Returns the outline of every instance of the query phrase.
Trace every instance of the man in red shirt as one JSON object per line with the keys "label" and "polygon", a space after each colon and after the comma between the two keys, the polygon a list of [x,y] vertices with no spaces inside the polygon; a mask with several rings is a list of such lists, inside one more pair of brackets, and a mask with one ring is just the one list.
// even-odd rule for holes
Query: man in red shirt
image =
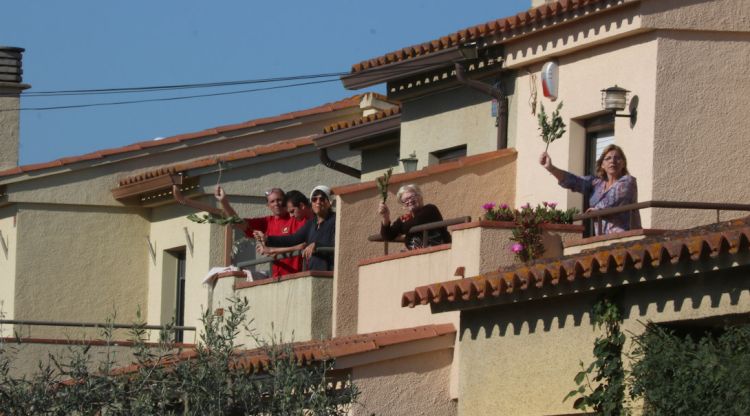
{"label": "man in red shirt", "polygon": [[[243,231],[248,238],[253,238],[253,232],[257,230],[269,235],[282,236],[294,234],[304,223],[287,212],[286,197],[282,189],[274,188],[266,192],[267,205],[272,215],[264,217],[246,218],[244,223],[234,224],[237,228]],[[287,274],[296,273],[302,271],[302,260],[300,255],[292,257],[286,257],[276,260],[272,264],[272,277],[277,278]],[[215,196],[228,216],[237,216],[236,212],[230,204],[222,187],[217,185]]]}

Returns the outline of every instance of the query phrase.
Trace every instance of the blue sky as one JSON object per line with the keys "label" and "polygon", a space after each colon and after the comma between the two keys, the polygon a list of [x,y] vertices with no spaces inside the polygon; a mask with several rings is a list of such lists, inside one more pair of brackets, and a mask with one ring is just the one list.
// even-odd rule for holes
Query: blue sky
{"label": "blue sky", "polygon": [[[135,0],[121,2],[98,0],[23,0],[3,4],[4,23],[0,26],[0,45],[24,47],[24,81],[33,86],[28,92],[57,90],[166,85],[240,80],[349,71],[352,64],[413,44],[431,40],[463,28],[516,13],[529,7],[531,0],[479,1],[418,0],[369,2],[345,0],[299,1],[256,1]],[[314,86],[188,100],[77,109],[22,112],[20,164],[35,163],[146,140],[308,108],[362,92],[345,90],[338,81]],[[22,108],[153,98],[248,89],[253,85],[219,89],[53,98],[22,97]],[[384,93],[383,85],[368,90]]]}

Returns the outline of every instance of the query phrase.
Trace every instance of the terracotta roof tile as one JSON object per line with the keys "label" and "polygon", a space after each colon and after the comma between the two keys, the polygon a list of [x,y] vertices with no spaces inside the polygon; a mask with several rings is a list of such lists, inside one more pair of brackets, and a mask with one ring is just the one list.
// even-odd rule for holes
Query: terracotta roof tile
{"label": "terracotta roof tile", "polygon": [[[374,351],[389,346],[428,339],[450,334],[455,334],[456,330],[453,324],[433,324],[423,326],[342,337],[325,340],[321,340],[293,343],[292,347],[297,361],[301,365],[326,359],[337,358]],[[260,348],[236,352],[236,359],[229,363],[231,368],[243,368],[255,371],[262,371],[267,364],[269,359],[264,350]],[[177,362],[195,358],[197,354],[193,349],[181,353],[173,359],[164,361],[165,366],[172,365]],[[138,365],[131,365],[114,370],[113,374],[128,374],[139,370]]]}
{"label": "terracotta roof tile", "polygon": [[347,121],[341,121],[325,127],[322,133],[326,134],[350,128],[356,126],[366,124],[394,116],[400,115],[401,111],[401,105],[386,110],[380,111],[376,113],[353,120]]}
{"label": "terracotta roof tile", "polygon": [[125,186],[140,182],[160,176],[170,174],[175,174],[189,170],[215,165],[221,162],[227,162],[251,158],[262,155],[291,150],[313,144],[312,138],[315,136],[308,136],[300,138],[281,142],[263,146],[259,146],[223,154],[206,157],[176,164],[156,168],[129,176],[119,181],[119,186]]}
{"label": "terracotta roof tile", "polygon": [[[0,177],[10,176],[57,167],[68,165],[90,160],[101,159],[114,155],[177,143],[236,130],[264,125],[287,120],[291,120],[312,115],[327,113],[347,108],[358,107],[364,94],[359,94],[334,102],[325,104],[315,107],[279,115],[252,120],[246,122],[217,127],[196,132],[181,134],[158,140],[143,141],[125,146],[101,150],[81,155],[61,158],[53,161],[26,165],[0,171]],[[383,95],[369,92],[381,100],[388,100]]]}
{"label": "terracotta roof tile", "polygon": [[637,241],[615,244],[560,258],[539,260],[527,265],[515,265],[502,268],[497,271],[465,279],[450,281],[419,287],[402,295],[402,307],[412,307],[418,305],[447,303],[478,300],[491,297],[498,298],[514,292],[588,279],[599,274],[622,272],[685,262],[696,262],[706,258],[713,258],[721,254],[734,254],[750,251],[750,216],[742,219],[680,231],[674,231]]}
{"label": "terracotta roof tile", "polygon": [[498,19],[463,29],[435,40],[403,48],[397,51],[391,52],[379,57],[366,60],[352,65],[351,73],[356,73],[384,65],[406,60],[452,47],[464,42],[470,41],[489,36],[500,35],[507,37],[516,36],[510,31],[537,23],[547,18],[555,17],[563,13],[570,12],[584,8],[600,5],[604,6],[610,3],[620,4],[625,0],[562,0],[554,3],[542,5],[528,11],[521,12],[513,16]]}

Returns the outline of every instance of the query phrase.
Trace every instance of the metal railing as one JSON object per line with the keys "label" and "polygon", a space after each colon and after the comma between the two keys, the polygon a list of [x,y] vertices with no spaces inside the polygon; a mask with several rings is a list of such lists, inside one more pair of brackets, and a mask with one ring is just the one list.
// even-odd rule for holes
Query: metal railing
{"label": "metal railing", "polygon": [[601,222],[603,217],[626,212],[630,212],[630,224],[633,220],[633,213],[641,209],[654,208],[684,209],[703,210],[716,210],[716,222],[720,222],[720,211],[750,211],[750,204],[725,203],[703,202],[675,201],[656,201],[647,201],[610,208],[602,209],[579,214],[573,217],[573,221],[595,220],[598,224],[599,229],[601,229]]}
{"label": "metal railing", "polygon": [[[303,250],[296,250],[291,252],[286,253],[273,257],[261,257],[251,260],[244,261],[236,263],[233,265],[239,268],[255,266],[270,263],[281,258],[287,258],[294,257],[298,256],[302,254]],[[335,249],[334,247],[316,247],[314,251],[315,254],[333,254]],[[306,261],[302,270],[307,270],[308,266]]]}
{"label": "metal railing", "polygon": [[[471,216],[464,216],[441,221],[422,224],[412,227],[409,229],[408,233],[415,233],[422,232],[422,241],[428,241],[428,235],[429,231],[454,225],[466,223],[471,221]],[[375,234],[368,236],[368,241],[375,242],[384,242],[384,253],[385,255],[389,254],[388,246],[389,242],[404,242],[404,237],[400,236],[392,240],[384,240],[380,234]]]}
{"label": "metal railing", "polygon": [[0,319],[0,325],[39,326],[78,328],[94,328],[131,329],[140,328],[148,330],[167,330],[174,331],[176,340],[181,343],[184,331],[196,332],[196,327],[192,326],[177,326],[155,325],[122,324],[114,323],[81,322],[61,321],[29,320],[6,319]]}

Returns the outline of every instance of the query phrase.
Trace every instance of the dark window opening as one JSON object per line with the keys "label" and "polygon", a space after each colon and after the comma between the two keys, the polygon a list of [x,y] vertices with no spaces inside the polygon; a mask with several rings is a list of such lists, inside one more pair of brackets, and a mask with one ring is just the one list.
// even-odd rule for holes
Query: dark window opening
{"label": "dark window opening", "polygon": [[430,164],[441,164],[457,160],[467,155],[467,145],[461,145],[455,147],[444,149],[430,153]]}

